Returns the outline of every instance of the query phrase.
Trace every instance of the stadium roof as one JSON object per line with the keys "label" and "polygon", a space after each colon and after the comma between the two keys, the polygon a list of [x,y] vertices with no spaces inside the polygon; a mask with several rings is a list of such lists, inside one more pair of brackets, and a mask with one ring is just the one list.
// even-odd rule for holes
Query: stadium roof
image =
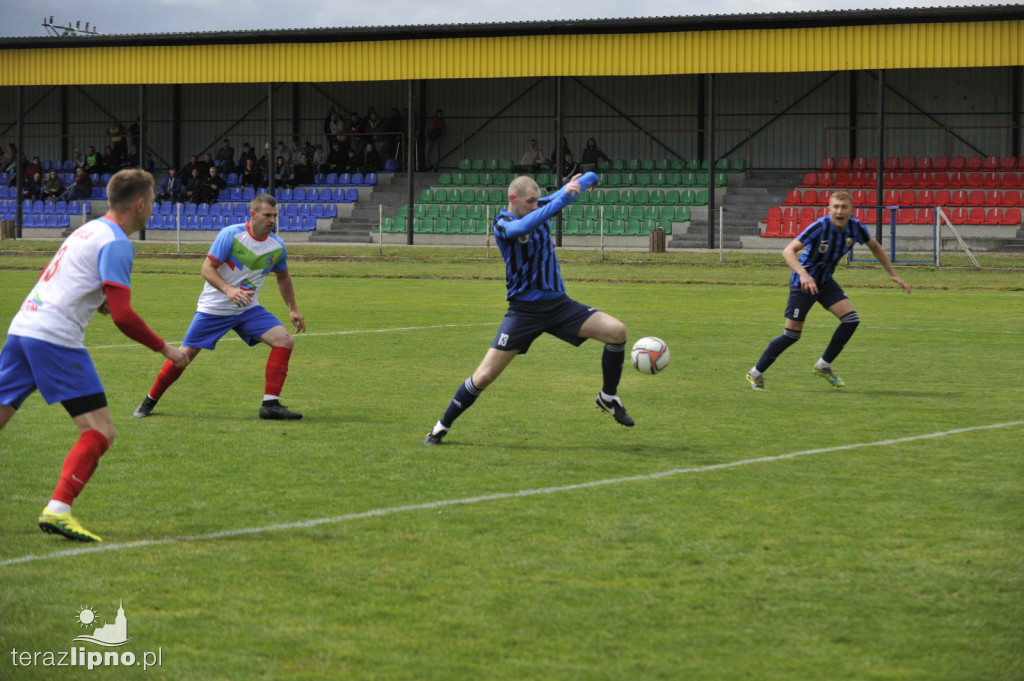
{"label": "stadium roof", "polygon": [[102,46],[154,46],[267,43],[376,41],[436,38],[478,38],[536,36],[624,34],[763,29],[788,29],[905,24],[1024,20],[1024,4],[1009,5],[884,9],[839,10],[721,15],[708,15],[607,19],[384,26],[162,33],[110,34],[0,38],[0,49]]}

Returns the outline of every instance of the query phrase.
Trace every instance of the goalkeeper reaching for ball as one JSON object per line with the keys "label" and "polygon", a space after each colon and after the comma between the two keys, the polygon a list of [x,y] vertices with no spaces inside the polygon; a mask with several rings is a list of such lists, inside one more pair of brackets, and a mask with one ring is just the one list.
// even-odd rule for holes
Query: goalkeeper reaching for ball
{"label": "goalkeeper reaching for ball", "polygon": [[612,415],[616,422],[626,427],[635,425],[617,394],[625,356],[626,328],[621,321],[603,312],[573,300],[566,293],[551,235],[551,217],[575,200],[581,191],[598,182],[599,178],[594,172],[574,176],[562,189],[549,196],[541,198],[538,184],[529,176],[516,177],[508,187],[509,206],[492,221],[492,228],[506,265],[506,275],[508,310],[490,348],[473,374],[460,385],[446,411],[424,439],[424,445],[439,445],[454,422],[501,373],[517,355],[526,353],[535,339],[545,332],[578,347],[589,337],[605,343],[602,358],[603,387],[596,400],[597,406]]}

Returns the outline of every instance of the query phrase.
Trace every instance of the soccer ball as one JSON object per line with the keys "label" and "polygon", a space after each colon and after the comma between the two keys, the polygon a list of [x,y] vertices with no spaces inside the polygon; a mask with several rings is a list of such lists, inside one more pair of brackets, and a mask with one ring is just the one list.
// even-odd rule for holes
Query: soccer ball
{"label": "soccer ball", "polygon": [[668,347],[661,339],[654,337],[645,337],[636,341],[631,352],[631,361],[634,367],[642,373],[655,374],[665,369],[669,363],[670,355]]}

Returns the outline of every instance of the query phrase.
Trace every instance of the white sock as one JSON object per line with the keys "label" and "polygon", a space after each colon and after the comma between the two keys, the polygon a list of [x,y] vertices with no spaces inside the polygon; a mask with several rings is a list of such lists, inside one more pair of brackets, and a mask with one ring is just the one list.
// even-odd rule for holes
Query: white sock
{"label": "white sock", "polygon": [[825,361],[825,360],[820,358],[816,363],[814,368],[819,369],[826,369],[831,367],[830,363]]}
{"label": "white sock", "polygon": [[755,377],[761,376],[763,372],[757,371],[756,366],[752,368],[751,368],[748,373]]}
{"label": "white sock", "polygon": [[275,401],[279,400],[279,396],[273,395],[266,395],[265,393],[263,400],[264,402],[271,401]]}
{"label": "white sock", "polygon": [[47,505],[47,509],[51,512],[57,514],[67,514],[71,512],[71,505],[51,498]]}
{"label": "white sock", "polygon": [[439,420],[432,429],[431,432],[432,436],[442,432],[447,432],[448,430]]}

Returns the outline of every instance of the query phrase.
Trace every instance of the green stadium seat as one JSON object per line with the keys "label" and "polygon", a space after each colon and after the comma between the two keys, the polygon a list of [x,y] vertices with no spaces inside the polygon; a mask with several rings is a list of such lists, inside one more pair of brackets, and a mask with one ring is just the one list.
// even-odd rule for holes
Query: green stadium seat
{"label": "green stadium seat", "polygon": [[665,202],[665,191],[661,189],[653,189],[650,193],[649,203],[655,205],[663,205]]}
{"label": "green stadium seat", "polygon": [[619,218],[608,221],[606,233],[610,235],[625,235],[626,221],[623,219]]}
{"label": "green stadium seat", "polygon": [[604,198],[602,203],[612,205],[618,204],[620,201],[620,191],[616,189],[610,189],[604,192]]}
{"label": "green stadium seat", "polygon": [[696,173],[692,171],[686,171],[681,174],[681,181],[679,186],[686,187],[690,187],[697,186],[698,182]]}
{"label": "green stadium seat", "polygon": [[498,187],[507,188],[511,180],[506,172],[497,172],[493,174],[492,185]]}
{"label": "green stadium seat", "polygon": [[627,187],[631,187],[636,185],[636,173],[634,172],[628,171],[622,174],[622,186]]}
{"label": "green stadium seat", "polygon": [[457,204],[463,202],[462,195],[462,189],[452,188],[447,190],[447,203]]}
{"label": "green stadium seat", "polygon": [[688,172],[696,172],[700,170],[701,166],[701,160],[694,158],[696,159],[689,159],[686,163],[684,170]]}
{"label": "green stadium seat", "polygon": [[553,176],[549,173],[543,172],[537,174],[536,181],[539,187],[543,189],[553,185],[554,181]]}
{"label": "green stadium seat", "polygon": [[499,170],[506,173],[509,173],[514,165],[515,165],[512,159],[502,159],[499,163]]}
{"label": "green stadium seat", "polygon": [[667,181],[668,173],[664,171],[658,171],[652,174],[651,179],[651,183],[650,183],[652,187],[661,187],[666,185]]}
{"label": "green stadium seat", "polygon": [[575,203],[577,204],[586,205],[591,203],[592,195],[592,191],[584,191],[576,198]]}
{"label": "green stadium seat", "polygon": [[436,218],[440,217],[440,206],[436,204],[432,204],[427,206],[424,216],[426,218]]}
{"label": "green stadium seat", "polygon": [[630,207],[625,205],[620,204],[606,208],[605,213],[606,218],[621,220],[625,220],[629,218]]}
{"label": "green stadium seat", "polygon": [[580,222],[579,233],[581,235],[593,235],[598,234],[598,221],[591,219],[585,219]]}
{"label": "green stadium seat", "polygon": [[733,159],[730,161],[730,165],[729,172],[747,172],[747,163],[746,159],[739,158],[737,159]]}
{"label": "green stadium seat", "polygon": [[727,186],[728,182],[727,173],[723,172],[716,172],[714,176],[714,182],[715,186],[720,187]]}
{"label": "green stadium seat", "polygon": [[671,171],[680,172],[685,171],[687,163],[685,159],[680,158],[676,158],[671,161],[670,168]]}
{"label": "green stadium seat", "polygon": [[485,172],[480,174],[480,184],[483,186],[491,186],[494,184],[493,173],[489,172]]}
{"label": "green stadium seat", "polygon": [[630,189],[623,189],[620,193],[620,197],[619,202],[625,204],[631,204],[635,203],[635,194],[634,190]]}
{"label": "green stadium seat", "polygon": [[485,159],[473,159],[471,163],[471,170],[479,172],[485,170]]}
{"label": "green stadium seat", "polygon": [[597,163],[597,168],[598,172],[605,172],[611,170],[612,166],[611,160],[603,159],[599,159]]}
{"label": "green stadium seat", "polygon": [[633,186],[642,187],[647,187],[652,184],[652,180],[651,173],[642,171],[635,174],[635,180]]}
{"label": "green stadium seat", "polygon": [[458,164],[457,167],[458,170],[463,172],[471,170],[472,166],[472,162],[468,159],[461,159]]}
{"label": "green stadium seat", "polygon": [[675,211],[674,222],[689,222],[691,219],[691,210],[689,206],[676,206]]}
{"label": "green stadium seat", "polygon": [[671,160],[667,159],[659,159],[655,164],[655,170],[662,172],[668,172],[671,168]]}
{"label": "green stadium seat", "polygon": [[696,195],[694,190],[687,189],[680,192],[680,198],[679,203],[683,205],[693,205],[696,201]]}
{"label": "green stadium seat", "polygon": [[580,220],[571,218],[562,220],[562,231],[563,235],[575,235],[579,234]]}
{"label": "green stadium seat", "polygon": [[419,198],[419,202],[424,203],[428,203],[432,202],[433,198],[433,189],[425,189],[422,190]]}
{"label": "green stadium seat", "polygon": [[605,187],[618,187],[622,185],[622,175],[618,172],[609,172],[602,176],[601,185]]}
{"label": "green stadium seat", "polygon": [[658,226],[664,230],[667,236],[672,233],[672,220],[663,219],[658,221]]}
{"label": "green stadium seat", "polygon": [[621,159],[616,159],[612,161],[611,170],[615,172],[621,172],[626,170],[626,164],[625,160]]}
{"label": "green stadium seat", "polygon": [[707,187],[708,181],[708,172],[697,172],[696,175],[696,183],[691,186],[702,187]]}
{"label": "green stadium seat", "polygon": [[493,173],[499,171],[499,163],[498,159],[488,159],[485,164],[484,169],[489,172]]}
{"label": "green stadium seat", "polygon": [[447,200],[447,190],[438,188],[433,190],[433,195],[431,199],[431,203],[445,203]]}
{"label": "green stadium seat", "polygon": [[728,172],[730,168],[730,163],[727,158],[717,159],[715,166],[715,172]]}
{"label": "green stadium seat", "polygon": [[641,220],[644,219],[644,206],[636,205],[631,205],[628,210],[628,218],[631,219]]}
{"label": "green stadium seat", "polygon": [[564,212],[565,216],[570,219],[574,219],[578,220],[583,218],[584,214],[584,207],[577,202],[567,207]]}
{"label": "green stadium seat", "polygon": [[626,171],[636,172],[641,169],[641,161],[638,159],[629,159],[626,163]]}
{"label": "green stadium seat", "polygon": [[441,206],[440,217],[450,219],[455,216],[455,206],[451,204],[446,204]]}
{"label": "green stadium seat", "polygon": [[589,205],[584,207],[583,220],[599,220],[601,216],[601,207],[596,205]]}
{"label": "green stadium seat", "polygon": [[484,210],[482,205],[472,205],[467,208],[470,220],[484,220],[485,218]]}
{"label": "green stadium seat", "polygon": [[624,235],[633,236],[642,234],[642,221],[638,219],[629,219],[625,221],[624,230]]}
{"label": "green stadium seat", "polygon": [[661,207],[654,205],[648,205],[644,206],[643,219],[654,220],[660,219],[661,215]]}
{"label": "green stadium seat", "polygon": [[461,186],[465,185],[466,178],[465,173],[461,172],[452,173],[452,180],[451,184],[454,186]]}
{"label": "green stadium seat", "polygon": [[414,218],[422,218],[426,216],[427,205],[421,204],[416,204],[414,207]]}
{"label": "green stadium seat", "polygon": [[493,204],[499,204],[503,202],[505,198],[505,192],[500,189],[492,189],[487,192],[487,202]]}
{"label": "green stadium seat", "polygon": [[673,205],[681,203],[681,194],[680,190],[670,189],[665,192],[665,203]]}
{"label": "green stadium seat", "polygon": [[607,202],[606,190],[602,189],[596,189],[591,192],[591,203],[599,205]]}
{"label": "green stadium seat", "polygon": [[696,191],[696,195],[694,205],[707,205],[709,200],[708,193],[707,189]]}
{"label": "green stadium seat", "polygon": [[650,191],[645,189],[640,189],[635,192],[634,203],[644,205],[650,203]]}
{"label": "green stadium seat", "polygon": [[464,186],[471,187],[478,187],[480,184],[480,178],[479,173],[474,172],[466,173],[465,179]]}
{"label": "green stadium seat", "polygon": [[452,173],[441,173],[438,182],[439,186],[450,186],[452,183]]}
{"label": "green stadium seat", "polygon": [[656,162],[652,159],[642,159],[640,165],[640,171],[650,172],[654,171],[656,167]]}
{"label": "green stadium seat", "polygon": [[455,205],[454,208],[454,212],[453,216],[460,218],[469,218],[469,212],[468,206],[464,205]]}

